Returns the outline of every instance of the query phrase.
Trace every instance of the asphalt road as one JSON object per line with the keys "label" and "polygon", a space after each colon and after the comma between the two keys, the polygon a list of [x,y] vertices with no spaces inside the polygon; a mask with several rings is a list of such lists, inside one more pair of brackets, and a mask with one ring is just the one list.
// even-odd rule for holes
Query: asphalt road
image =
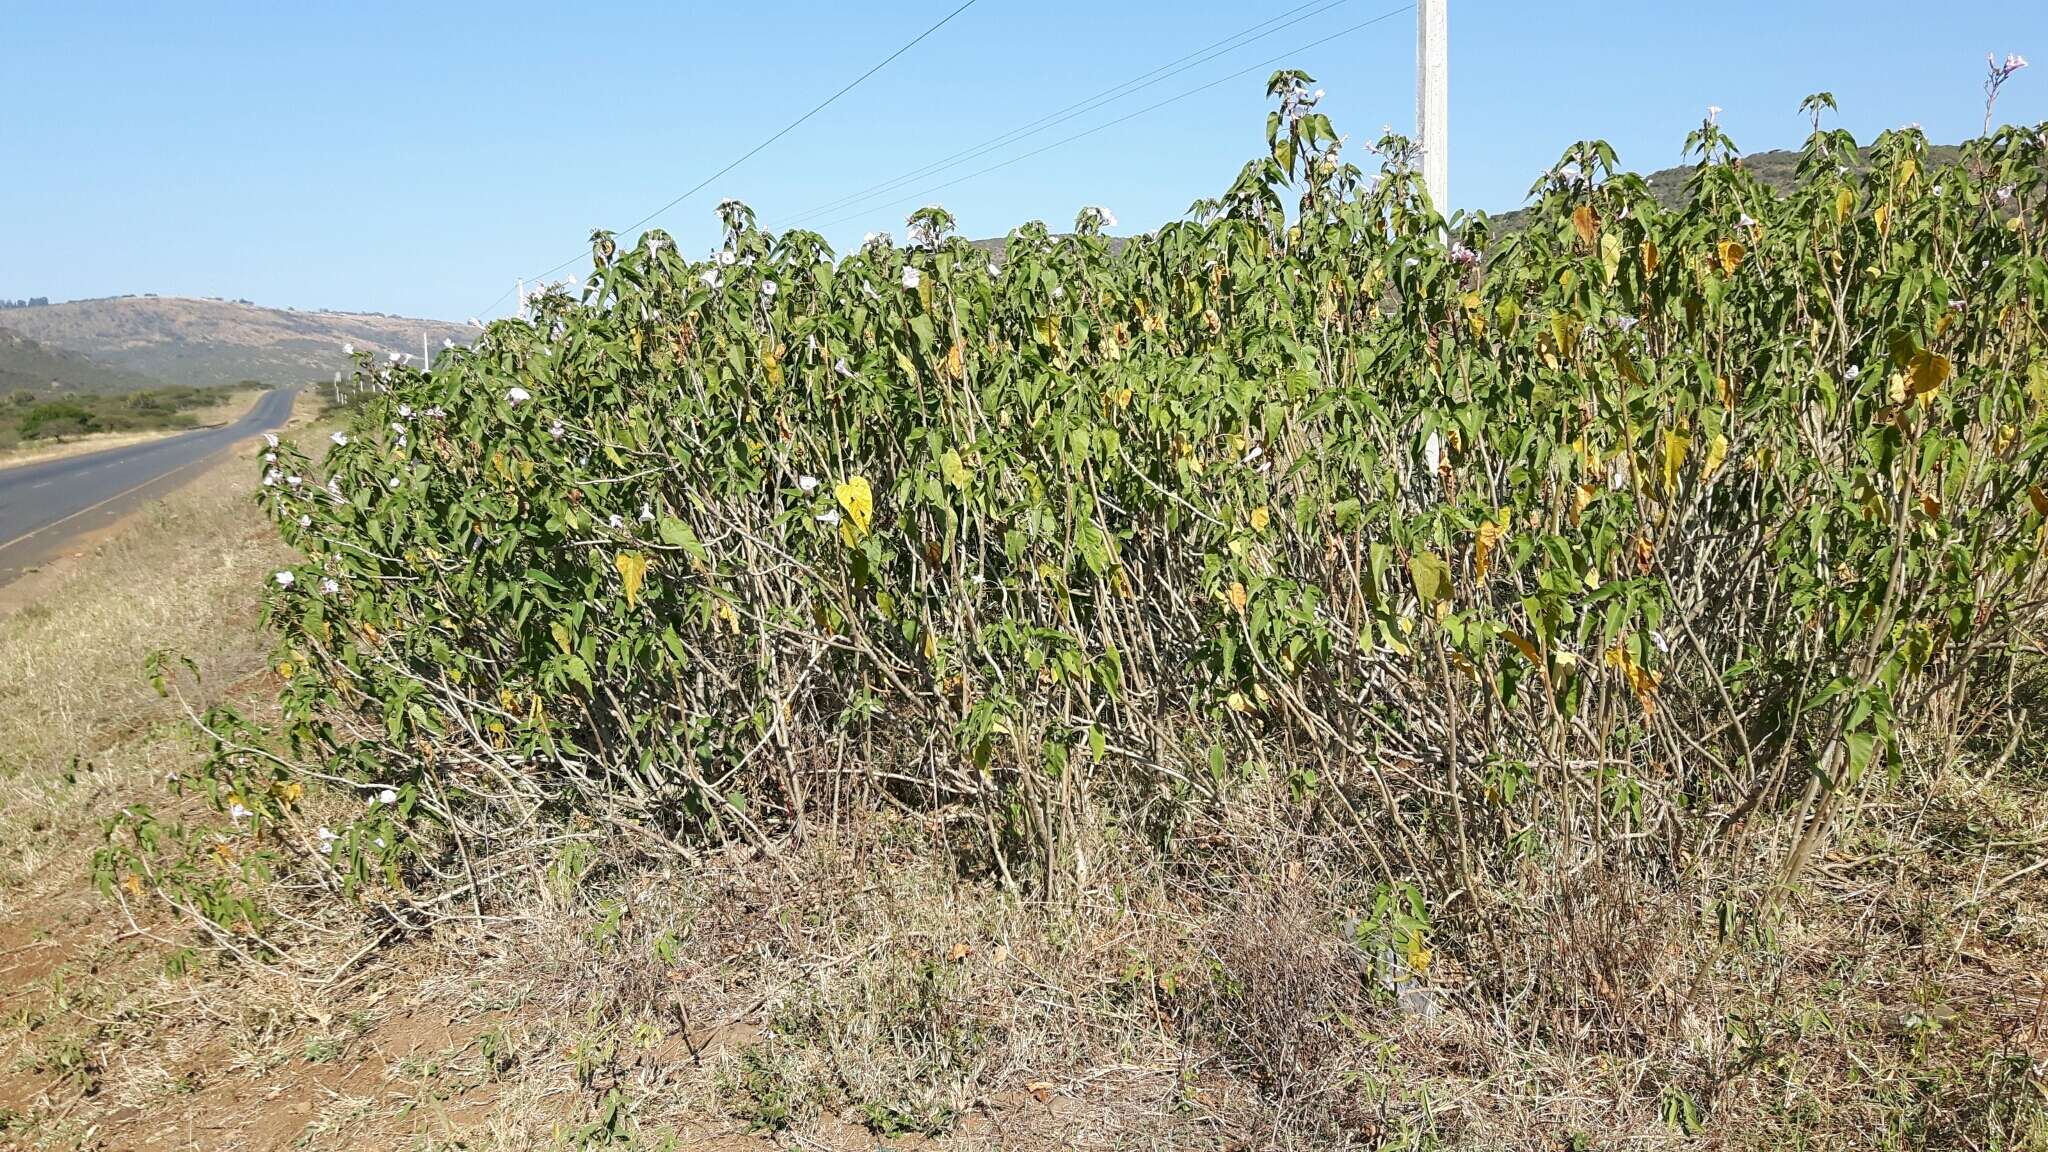
{"label": "asphalt road", "polygon": [[80,537],[191,477],[198,467],[225,450],[252,440],[259,434],[282,426],[291,413],[296,388],[267,391],[250,411],[235,422],[130,446],[0,470],[0,586],[60,555]]}

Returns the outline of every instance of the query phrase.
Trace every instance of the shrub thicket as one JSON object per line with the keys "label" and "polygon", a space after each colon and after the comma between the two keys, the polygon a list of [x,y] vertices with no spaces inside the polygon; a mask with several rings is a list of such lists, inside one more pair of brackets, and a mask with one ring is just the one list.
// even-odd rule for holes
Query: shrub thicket
{"label": "shrub thicket", "polygon": [[582,297],[553,293],[424,374],[366,361],[363,378],[385,388],[323,465],[280,445],[263,496],[305,561],[271,588],[290,755],[273,755],[224,717],[214,794],[254,823],[311,840],[292,807],[314,776],[366,801],[315,855],[331,884],[444,890],[535,831],[592,819],[649,845],[707,836],[763,841],[877,802],[941,814],[995,875],[1039,891],[1088,875],[1088,829],[1110,828],[1195,859],[1184,824],[1256,783],[1284,783],[1290,821],[1353,829],[1359,868],[1390,895],[1356,930],[1397,967],[1486,955],[1481,980],[1536,981],[1591,1018],[1620,1010],[1587,958],[1546,946],[1526,964],[1512,933],[1577,924],[1627,952],[1628,909],[1586,907],[1595,878],[1626,900],[1687,888],[1728,932],[1806,870],[1849,804],[1963,755],[2009,756],[2022,722],[2011,699],[2041,641],[2048,358],[2042,347],[2044,134],[2007,128],[1933,168],[1917,130],[1884,133],[1862,163],[1846,133],[1816,129],[1788,194],[1757,184],[1711,120],[1694,133],[1688,203],[1667,209],[1599,143],[1580,143],[1532,189],[1533,208],[1512,236],[1433,213],[1398,137],[1379,142],[1380,172],[1360,171],[1295,74],[1279,75],[1265,153],[1187,219],[1112,249],[1091,209],[1067,237],[1022,227],[994,261],[926,208],[902,248],[884,237],[837,261],[814,233],[768,234],[731,202],[717,256],[692,262],[660,231],[626,251],[599,233]]}

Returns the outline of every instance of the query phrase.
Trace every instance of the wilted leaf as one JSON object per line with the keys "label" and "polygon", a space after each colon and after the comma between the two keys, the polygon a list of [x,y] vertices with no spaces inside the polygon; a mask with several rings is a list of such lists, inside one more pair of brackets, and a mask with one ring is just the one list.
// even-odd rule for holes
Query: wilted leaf
{"label": "wilted leaf", "polygon": [[1581,243],[1590,249],[1594,245],[1597,231],[1597,221],[1590,204],[1581,203],[1574,210],[1572,214],[1573,227]]}
{"label": "wilted leaf", "polygon": [[1747,253],[1746,247],[1740,242],[1731,240],[1723,240],[1717,246],[1718,259],[1724,274],[1733,274],[1743,261]]}

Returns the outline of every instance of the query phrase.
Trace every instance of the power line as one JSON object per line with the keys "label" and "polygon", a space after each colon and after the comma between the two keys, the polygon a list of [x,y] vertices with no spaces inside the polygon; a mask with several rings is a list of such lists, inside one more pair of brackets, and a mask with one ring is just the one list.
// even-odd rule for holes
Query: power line
{"label": "power line", "polygon": [[[974,5],[979,0],[965,0],[959,6],[796,119],[727,165],[622,231],[629,234],[642,227],[731,171],[819,113]],[[584,257],[587,253],[579,253],[541,273],[535,279],[541,281]],[[509,290],[486,307],[487,313],[510,294]]]}
{"label": "power line", "polygon": [[1079,140],[1286,60],[1298,54],[1385,21],[1413,9],[1415,5],[1410,2],[1367,20],[1179,94],[1030,151],[926,189],[911,197],[862,209],[826,222],[819,229],[828,228],[892,208],[923,201],[936,192],[1037,156],[1069,143]]}
{"label": "power line", "polygon": [[842,210],[852,204],[1010,144],[1080,116],[1115,98],[1130,95],[1293,25],[1340,6],[1352,0],[1315,0],[1246,27],[1181,57],[1012,130],[939,160],[789,217],[784,227]]}

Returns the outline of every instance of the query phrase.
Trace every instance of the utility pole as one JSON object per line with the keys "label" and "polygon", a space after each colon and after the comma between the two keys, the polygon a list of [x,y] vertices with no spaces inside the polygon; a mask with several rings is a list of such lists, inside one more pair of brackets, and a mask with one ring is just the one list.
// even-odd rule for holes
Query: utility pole
{"label": "utility pole", "polygon": [[1424,184],[1438,214],[1448,218],[1451,212],[1448,191],[1448,0],[1417,0],[1416,101],[1417,136],[1422,150]]}

